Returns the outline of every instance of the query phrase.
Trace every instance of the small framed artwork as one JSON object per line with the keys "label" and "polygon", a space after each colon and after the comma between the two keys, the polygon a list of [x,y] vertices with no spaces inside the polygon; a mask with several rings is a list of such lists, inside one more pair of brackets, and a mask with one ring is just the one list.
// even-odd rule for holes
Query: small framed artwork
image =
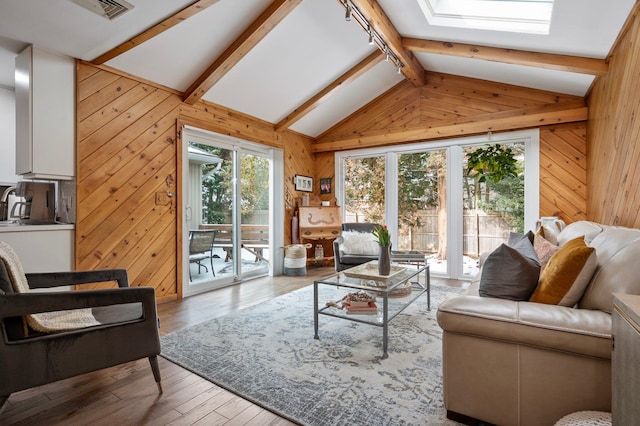
{"label": "small framed artwork", "polygon": [[296,175],[294,176],[294,180],[295,190],[297,191],[312,192],[313,190],[313,178],[311,177],[300,175]]}
{"label": "small framed artwork", "polygon": [[320,194],[330,194],[331,192],[331,178],[321,178],[320,181]]}

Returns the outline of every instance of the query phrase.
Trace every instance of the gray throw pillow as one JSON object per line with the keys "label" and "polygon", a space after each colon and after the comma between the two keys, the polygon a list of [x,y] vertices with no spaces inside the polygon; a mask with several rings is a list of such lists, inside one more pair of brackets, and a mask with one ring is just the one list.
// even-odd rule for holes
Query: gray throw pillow
{"label": "gray throw pillow", "polygon": [[516,244],[521,240],[526,237],[530,242],[532,245],[534,242],[535,235],[531,230],[526,233],[527,234],[523,234],[512,232],[510,232],[509,239],[507,244],[512,247]]}
{"label": "gray throw pillow", "polygon": [[513,247],[503,244],[489,255],[483,266],[478,293],[483,297],[492,297],[517,301],[527,301],[537,286],[540,272],[540,265],[532,245],[525,235]]}

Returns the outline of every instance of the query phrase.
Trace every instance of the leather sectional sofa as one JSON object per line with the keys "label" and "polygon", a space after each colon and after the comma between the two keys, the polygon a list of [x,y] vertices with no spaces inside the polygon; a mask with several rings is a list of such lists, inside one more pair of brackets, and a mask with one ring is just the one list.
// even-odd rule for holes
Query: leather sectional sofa
{"label": "leather sectional sofa", "polygon": [[443,332],[443,364],[444,402],[450,418],[466,420],[475,419],[498,425],[551,425],[567,414],[585,410],[611,411],[611,316],[613,293],[640,294],[640,229],[605,226],[593,222],[581,221],[569,225],[557,236],[560,245],[583,234],[588,245],[595,248],[598,262],[596,269],[584,293],[576,306],[570,307],[478,296],[480,273],[464,295],[449,299],[439,306],[437,317]]}

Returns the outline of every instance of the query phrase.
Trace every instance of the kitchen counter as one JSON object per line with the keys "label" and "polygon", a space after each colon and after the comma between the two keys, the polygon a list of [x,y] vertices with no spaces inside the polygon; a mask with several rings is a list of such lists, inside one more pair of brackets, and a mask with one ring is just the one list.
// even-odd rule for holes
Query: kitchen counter
{"label": "kitchen counter", "polygon": [[7,222],[0,222],[0,233],[11,232],[18,232],[41,231],[51,231],[72,230],[76,229],[74,224],[65,224],[61,223],[51,224],[42,224],[38,225],[28,224],[23,224]]}

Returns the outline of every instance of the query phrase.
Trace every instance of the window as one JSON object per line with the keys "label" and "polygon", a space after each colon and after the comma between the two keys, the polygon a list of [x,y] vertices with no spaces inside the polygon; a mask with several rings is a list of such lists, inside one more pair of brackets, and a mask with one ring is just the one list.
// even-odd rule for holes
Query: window
{"label": "window", "polygon": [[430,25],[452,27],[539,34],[549,34],[549,30],[553,5],[553,0],[417,0],[426,18]]}
{"label": "window", "polygon": [[[339,152],[335,154],[336,174],[336,196],[343,207],[342,217],[345,222],[370,222],[386,224],[391,233],[394,250],[416,250],[427,254],[432,274],[465,280],[477,273],[477,260],[480,252],[490,250],[507,239],[510,231],[522,232],[533,228],[539,215],[539,131],[531,130],[440,141],[423,142],[398,146]],[[481,158],[480,164],[497,156],[499,161],[506,150],[511,171],[495,183],[491,177],[495,168],[482,169],[483,177],[476,171],[470,172],[469,162],[478,164],[477,158]]]}

